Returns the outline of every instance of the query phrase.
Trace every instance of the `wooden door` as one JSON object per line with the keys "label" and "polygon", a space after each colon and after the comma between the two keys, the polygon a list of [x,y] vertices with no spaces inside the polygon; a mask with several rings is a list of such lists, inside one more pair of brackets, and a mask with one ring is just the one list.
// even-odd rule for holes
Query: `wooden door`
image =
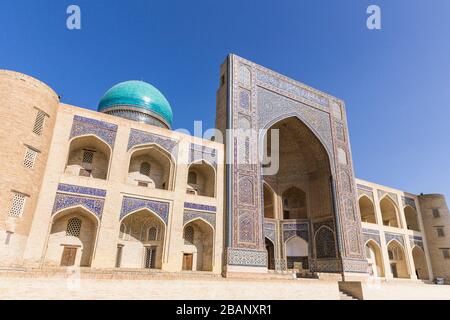
{"label": "wooden door", "polygon": [[188,271],[192,271],[193,269],[193,254],[184,254],[183,257],[183,270]]}
{"label": "wooden door", "polygon": [[64,247],[64,248],[61,261],[61,266],[73,266],[75,265],[75,261],[77,250],[77,248],[71,247]]}

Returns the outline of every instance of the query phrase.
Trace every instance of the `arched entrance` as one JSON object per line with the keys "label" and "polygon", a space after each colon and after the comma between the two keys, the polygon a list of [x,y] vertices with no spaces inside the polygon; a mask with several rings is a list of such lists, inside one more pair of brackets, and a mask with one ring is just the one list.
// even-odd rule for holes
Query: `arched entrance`
{"label": "arched entrance", "polygon": [[215,169],[208,163],[204,161],[200,161],[192,164],[189,166],[187,186],[187,194],[193,194],[203,196],[211,197],[215,197]]}
{"label": "arched entrance", "polygon": [[[277,164],[269,162],[274,159],[272,152],[279,154],[278,172],[265,175],[269,170],[266,165],[262,167],[264,183],[262,192],[264,196],[264,217],[278,220],[281,222],[289,220],[289,228],[297,228],[295,232],[303,232],[309,241],[296,237],[280,244],[276,251],[281,253],[279,257],[286,267],[292,269],[295,262],[302,262],[304,269],[318,264],[310,262],[325,259],[337,258],[337,254],[334,231],[334,215],[332,197],[330,160],[327,151],[322,143],[312,131],[298,117],[290,117],[274,123],[267,132],[266,140],[267,146],[266,154],[273,159],[264,159],[263,163]],[[329,232],[320,232],[318,237],[312,236],[325,224]],[[272,141],[278,135],[280,141],[277,147],[276,141]],[[304,230],[305,223],[312,227]],[[283,269],[280,263],[275,265]]]}
{"label": "arched entrance", "polygon": [[124,268],[134,268],[161,269],[164,248],[165,236],[165,232],[166,228],[164,223],[159,216],[147,209],[143,209],[130,214],[124,217],[121,222],[118,244],[118,250],[117,254],[121,256],[116,257],[116,266]]}
{"label": "arched entrance", "polygon": [[286,241],[286,255],[287,265],[288,269],[293,269],[308,270],[309,268],[308,258],[309,254],[308,242],[300,237],[296,236],[291,238]]}
{"label": "arched entrance", "polygon": [[182,269],[188,271],[212,271],[213,267],[213,253],[214,243],[213,245],[214,232],[213,227],[208,223],[201,219],[196,219],[185,225],[183,233],[184,244]]}
{"label": "arched entrance", "polygon": [[111,149],[109,145],[95,136],[90,135],[74,138],[70,143],[69,151],[65,171],[66,174],[107,180],[111,153]]}
{"label": "arched entrance", "polygon": [[393,200],[391,200],[389,196],[385,196],[380,202],[380,207],[383,221],[383,225],[387,226],[400,228],[401,227],[399,221],[398,210],[396,205]]}
{"label": "arched entrance", "polygon": [[376,218],[374,207],[372,200],[368,197],[364,195],[360,197],[359,201],[359,205],[361,216],[361,221],[367,223],[371,223],[375,224],[377,223]]}
{"label": "arched entrance", "polygon": [[391,272],[394,278],[409,278],[409,274],[403,246],[395,240],[392,240],[388,245],[388,255],[390,264]]}
{"label": "arched entrance", "polygon": [[420,229],[417,216],[417,212],[410,206],[406,206],[404,209],[406,224],[407,224],[407,228],[410,230],[420,231]]}
{"label": "arched entrance", "polygon": [[307,219],[306,194],[305,192],[300,189],[296,187],[292,187],[282,192],[283,210],[283,220],[294,219]]}
{"label": "arched entrance", "polygon": [[151,146],[141,147],[134,149],[131,155],[130,160],[127,179],[127,183],[132,185],[149,188],[157,189],[172,190],[173,181],[174,162],[170,154],[157,145],[149,145]]}
{"label": "arched entrance", "polygon": [[275,270],[275,248],[273,243],[270,239],[266,238],[265,239],[265,246],[267,251],[268,267],[269,270]]}
{"label": "arched entrance", "polygon": [[61,266],[65,267],[72,266],[87,267],[91,266],[93,255],[95,250],[95,246],[99,221],[95,215],[83,207],[77,207],[64,210],[58,213],[53,217],[51,230],[49,236],[44,264],[47,266]]}
{"label": "arched entrance", "polygon": [[426,261],[425,253],[424,253],[423,249],[415,245],[412,251],[412,252],[416,275],[418,279],[423,280],[428,280],[429,278],[428,269]]}
{"label": "arched entrance", "polygon": [[366,257],[368,262],[369,274],[374,277],[384,277],[384,272],[382,260],[381,250],[379,246],[375,241],[371,240],[369,240],[366,244],[365,246],[366,250]]}

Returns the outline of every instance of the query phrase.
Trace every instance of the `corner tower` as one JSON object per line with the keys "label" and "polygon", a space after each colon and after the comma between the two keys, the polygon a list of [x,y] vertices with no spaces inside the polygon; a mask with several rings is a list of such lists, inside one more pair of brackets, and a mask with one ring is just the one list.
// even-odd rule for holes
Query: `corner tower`
{"label": "corner tower", "polygon": [[50,149],[59,101],[59,97],[53,90],[43,83],[29,76],[12,71],[0,70],[0,117],[3,121],[0,127],[0,153],[3,159],[0,163],[0,244],[0,265],[14,266],[21,265],[23,253],[30,229],[46,167],[47,159]]}
{"label": "corner tower", "polygon": [[[281,270],[298,269],[318,273],[334,273],[346,275],[367,275],[367,266],[362,238],[359,210],[356,201],[356,191],[345,109],[343,101],[307,86],[235,55],[230,55],[221,67],[220,86],[217,95],[217,128],[223,132],[228,129],[250,129],[255,133],[242,138],[236,133],[227,139],[227,200],[226,204],[227,226],[225,273],[265,272],[269,269]],[[264,137],[270,142],[266,153],[272,156],[272,163],[267,156],[261,160],[258,155],[265,150]],[[279,146],[274,146],[275,135],[270,128],[279,136]]]}

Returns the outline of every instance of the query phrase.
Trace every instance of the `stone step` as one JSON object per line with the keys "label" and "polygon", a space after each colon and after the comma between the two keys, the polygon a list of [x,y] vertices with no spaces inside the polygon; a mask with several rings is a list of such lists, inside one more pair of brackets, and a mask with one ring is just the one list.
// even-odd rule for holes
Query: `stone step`
{"label": "stone step", "polygon": [[339,293],[340,300],[359,300],[350,295],[341,291]]}

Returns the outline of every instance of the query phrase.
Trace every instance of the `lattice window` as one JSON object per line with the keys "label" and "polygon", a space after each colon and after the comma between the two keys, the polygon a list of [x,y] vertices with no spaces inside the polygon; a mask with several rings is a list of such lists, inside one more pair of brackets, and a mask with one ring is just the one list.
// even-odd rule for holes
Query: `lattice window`
{"label": "lattice window", "polygon": [[440,216],[440,214],[439,209],[433,209],[432,211],[434,219],[435,218],[439,218]]}
{"label": "lattice window", "polygon": [[23,164],[26,168],[30,168],[31,169],[34,167],[38,152],[37,151],[32,149],[29,147],[27,147],[25,155]]}
{"label": "lattice window", "polygon": [[68,236],[79,237],[80,235],[82,221],[78,218],[75,217],[68,220],[68,222],[66,232],[66,236]]}
{"label": "lattice window", "polygon": [[450,249],[442,249],[444,259],[450,259]]}
{"label": "lattice window", "polygon": [[157,228],[155,227],[151,227],[148,231],[148,236],[147,240],[150,241],[156,241],[157,239]]}
{"label": "lattice window", "polygon": [[186,244],[193,244],[194,240],[194,228],[192,226],[188,226],[185,228],[184,235],[184,239]]}
{"label": "lattice window", "polygon": [[22,214],[24,209],[27,196],[19,193],[14,193],[13,197],[12,204],[10,211],[10,216],[16,217],[20,217]]}
{"label": "lattice window", "polygon": [[40,136],[40,134],[41,136],[43,131],[45,120],[45,118],[48,116],[43,111],[39,110],[38,109],[37,113],[33,129],[33,133]]}
{"label": "lattice window", "polygon": [[82,163],[88,165],[92,165],[94,156],[94,151],[85,150],[83,154],[83,156]]}
{"label": "lattice window", "polygon": [[444,228],[442,227],[437,227],[437,233],[438,237],[445,237]]}
{"label": "lattice window", "polygon": [[143,162],[142,164],[141,162],[140,169],[140,174],[144,175],[148,177],[150,176],[151,165],[147,162]]}

